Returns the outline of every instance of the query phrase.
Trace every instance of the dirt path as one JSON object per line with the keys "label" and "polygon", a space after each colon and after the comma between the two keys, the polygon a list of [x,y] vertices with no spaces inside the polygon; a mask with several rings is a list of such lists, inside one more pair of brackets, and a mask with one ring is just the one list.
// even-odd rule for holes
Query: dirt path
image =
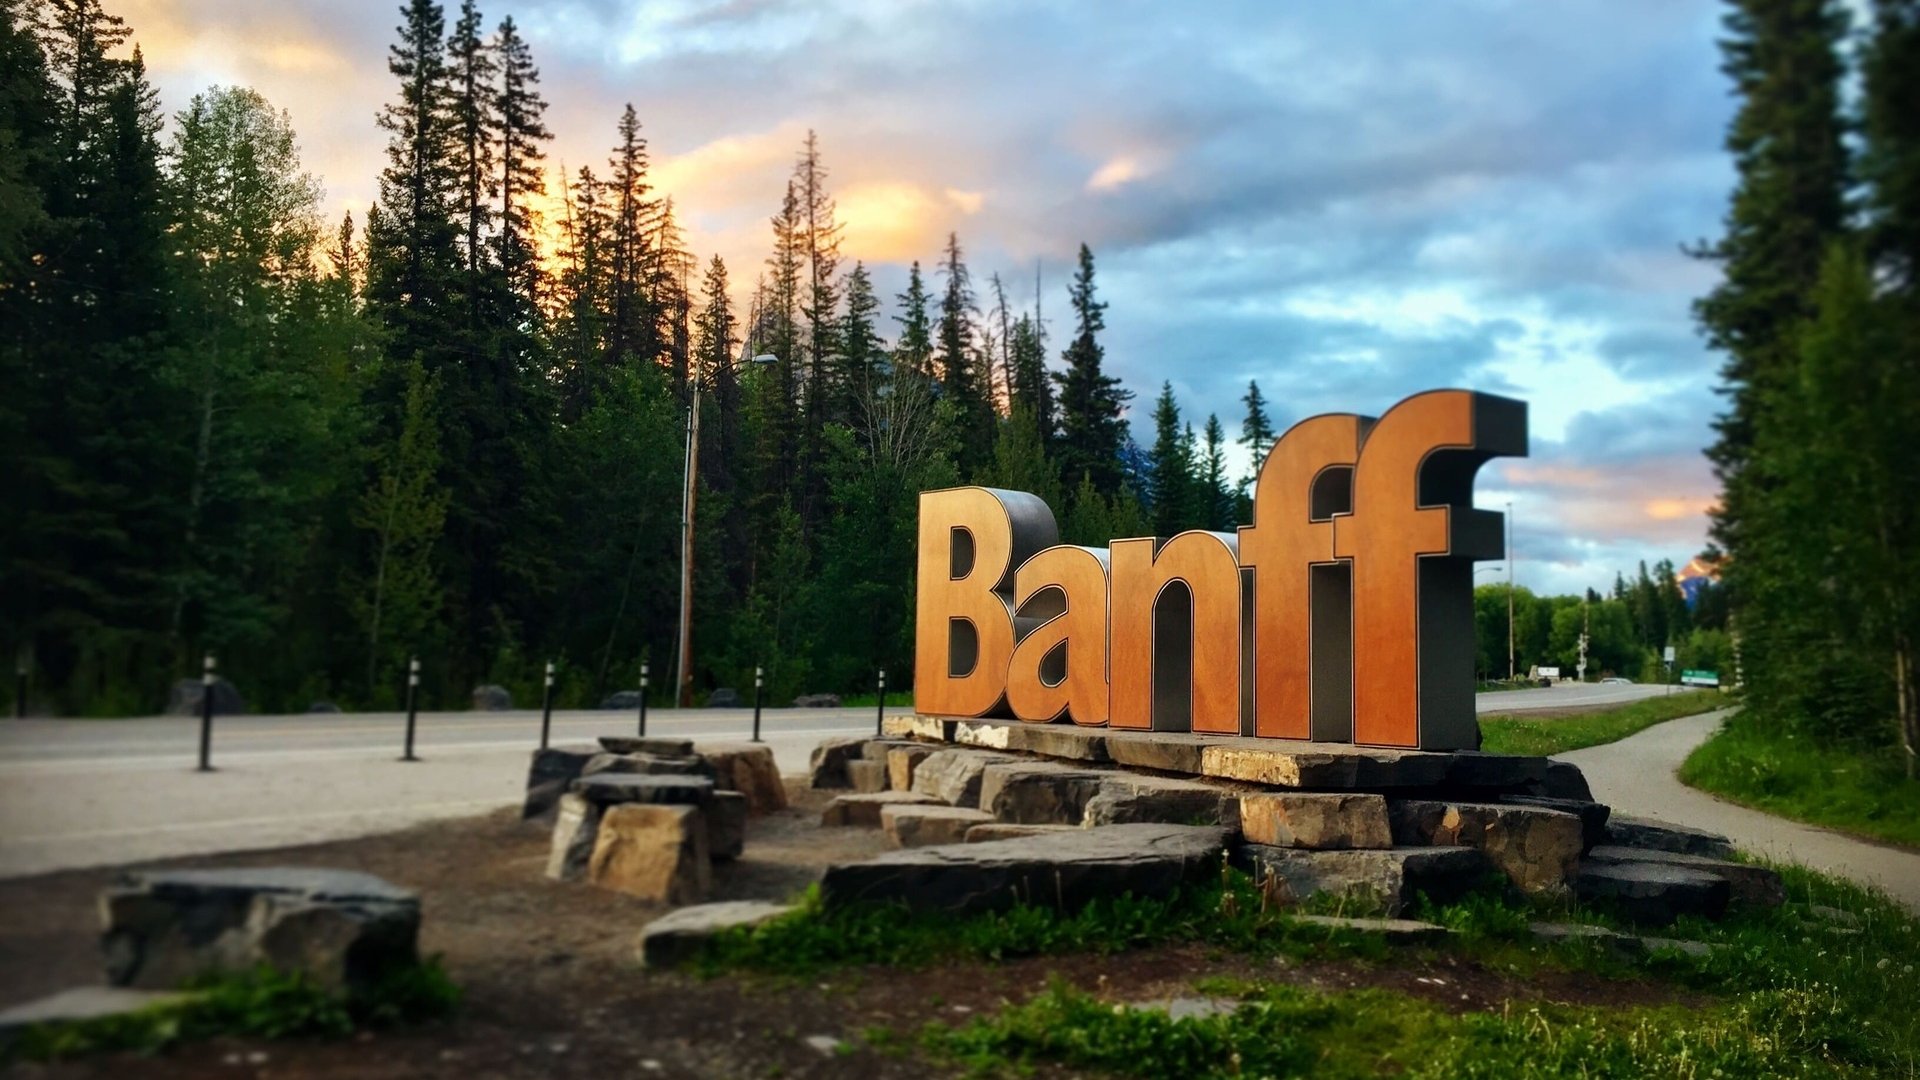
{"label": "dirt path", "polygon": [[1742,849],[1774,859],[1792,862],[1878,886],[1909,907],[1920,912],[1920,854],[1870,843],[1726,802],[1680,783],[1675,773],[1690,752],[1710,737],[1734,710],[1723,710],[1665,722],[1620,741],[1557,755],[1583,769],[1597,799],[1624,812],[1723,833]]}

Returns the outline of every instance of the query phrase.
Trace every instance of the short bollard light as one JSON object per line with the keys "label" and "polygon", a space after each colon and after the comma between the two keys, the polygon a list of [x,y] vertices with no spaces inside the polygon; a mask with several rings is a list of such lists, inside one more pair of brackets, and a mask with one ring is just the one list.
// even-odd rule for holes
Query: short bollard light
{"label": "short bollard light", "polygon": [[555,664],[551,660],[545,664],[543,695],[542,722],[540,748],[544,750],[548,747],[550,738],[552,693],[555,680]]}
{"label": "short bollard light", "polygon": [[215,657],[210,653],[203,656],[201,723],[198,771],[205,772],[213,771],[210,760],[211,733],[214,708],[214,691],[216,664]]}
{"label": "short bollard light", "polygon": [[648,704],[647,700],[649,684],[650,664],[643,662],[640,669],[638,717],[638,723],[637,736],[645,737]]}
{"label": "short bollard light", "polygon": [[762,741],[760,733],[762,698],[764,684],[763,667],[755,666],[755,686],[752,741],[757,743]]}
{"label": "short bollard light", "polygon": [[879,669],[877,683],[878,701],[876,712],[876,735],[883,735],[885,708],[886,682],[886,674],[885,669]]}
{"label": "short bollard light", "polygon": [[407,711],[403,762],[416,762],[420,760],[414,752],[417,712],[417,689],[420,679],[420,663],[417,657],[410,657],[409,662],[406,698],[406,707]]}

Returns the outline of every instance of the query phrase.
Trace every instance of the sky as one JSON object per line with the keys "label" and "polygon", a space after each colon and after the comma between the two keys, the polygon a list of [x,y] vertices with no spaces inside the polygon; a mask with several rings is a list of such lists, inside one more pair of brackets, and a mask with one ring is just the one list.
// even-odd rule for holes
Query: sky
{"label": "sky", "polygon": [[[1130,413],[1137,439],[1149,443],[1151,401],[1166,380],[1197,429],[1211,412],[1237,437],[1247,382],[1257,380],[1279,426],[1329,410],[1374,415],[1417,390],[1462,386],[1530,403],[1531,456],[1492,462],[1480,472],[1478,505],[1514,509],[1516,579],[1540,592],[1604,589],[1643,559],[1685,561],[1702,548],[1717,486],[1700,450],[1710,440],[1718,360],[1696,332],[1689,308],[1718,274],[1682,248],[1717,235],[1734,174],[1720,142],[1735,103],[1718,68],[1719,6],[1704,0],[1368,0],[1352,3],[921,0],[485,0],[487,24],[512,15],[542,70],[553,171],[604,164],[623,104],[638,109],[659,189],[673,198],[695,253],[724,257],[737,283],[750,283],[771,248],[769,224],[806,131],[816,131],[845,228],[842,256],[866,262],[884,296],[901,290],[909,261],[935,263],[948,230],[957,231],[980,290],[998,272],[1019,308],[1040,299],[1056,355],[1068,336],[1066,282],[1079,243],[1092,247],[1107,311],[1106,364],[1137,394]],[[400,19],[397,0],[107,0],[131,25],[170,112],[210,85],[250,85],[289,113],[332,218],[371,202],[386,140],[374,117],[396,89],[385,62]]]}

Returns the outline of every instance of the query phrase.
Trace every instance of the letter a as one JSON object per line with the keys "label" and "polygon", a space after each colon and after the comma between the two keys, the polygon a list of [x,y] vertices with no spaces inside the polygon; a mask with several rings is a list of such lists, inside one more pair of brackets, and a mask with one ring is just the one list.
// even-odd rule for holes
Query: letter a
{"label": "letter a", "polygon": [[1352,514],[1334,516],[1336,555],[1353,560],[1355,743],[1441,750],[1471,749],[1479,744],[1473,693],[1472,561],[1502,555],[1501,514],[1471,508],[1473,478],[1481,464],[1495,456],[1527,454],[1526,405],[1514,400],[1460,390],[1437,390],[1415,395],[1393,406],[1368,433],[1355,471]]}
{"label": "letter a", "polygon": [[1043,548],[1057,544],[1059,532],[1049,507],[1035,495],[1005,490],[971,487],[921,493],[918,531],[915,696],[918,711],[938,715],[976,717],[1002,711],[1007,673],[1015,642],[1011,589],[1015,568]]}
{"label": "letter a", "polygon": [[1008,672],[1008,703],[1015,715],[1024,720],[1049,722],[1067,714],[1076,725],[1103,726],[1108,722],[1109,694],[1107,663],[1108,551],[1093,548],[1060,545],[1043,551],[1023,563],[1015,574],[1019,616],[1046,620],[1019,639]]}

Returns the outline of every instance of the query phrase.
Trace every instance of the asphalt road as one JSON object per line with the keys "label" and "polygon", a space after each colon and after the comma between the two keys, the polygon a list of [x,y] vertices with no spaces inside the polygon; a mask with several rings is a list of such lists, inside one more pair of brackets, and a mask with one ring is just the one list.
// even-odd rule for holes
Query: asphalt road
{"label": "asphalt road", "polygon": [[[185,718],[0,721],[0,877],[211,852],[325,841],[392,829],[430,819],[471,814],[515,803],[523,786],[528,751],[539,742],[540,715],[534,711],[420,714],[416,738],[417,763],[402,763],[403,714],[308,715],[220,717],[215,726],[212,774],[196,773],[198,720]],[[811,748],[824,737],[873,731],[873,709],[764,710],[763,734],[784,773],[804,772]],[[1477,703],[1482,713],[1597,706],[1667,692],[1662,686],[1566,685],[1482,695]],[[648,733],[692,737],[698,742],[744,741],[751,732],[751,710],[652,710]],[[579,711],[554,714],[552,742],[575,743],[634,731],[636,716],[625,712]]]}
{"label": "asphalt road", "polygon": [[1920,911],[1920,853],[1871,843],[1729,803],[1682,784],[1674,773],[1690,752],[1712,735],[1731,709],[1662,723],[1618,742],[1569,752],[1559,758],[1580,765],[1597,799],[1624,812],[1722,833],[1744,850],[1781,861],[1797,862],[1812,868],[1878,886],[1915,911]]}

